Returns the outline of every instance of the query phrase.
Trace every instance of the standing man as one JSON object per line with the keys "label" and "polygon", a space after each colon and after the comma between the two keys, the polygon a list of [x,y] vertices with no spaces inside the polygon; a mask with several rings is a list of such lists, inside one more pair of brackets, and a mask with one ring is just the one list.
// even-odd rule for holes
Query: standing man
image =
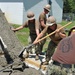
{"label": "standing man", "polygon": [[69,36],[61,40],[57,47],[57,49],[54,53],[52,57],[53,62],[49,64],[48,68],[45,75],[75,75],[75,27],[72,27],[69,32]]}
{"label": "standing man", "polygon": [[46,26],[47,25],[42,32],[41,32],[33,43],[36,44],[39,39],[45,34],[48,33],[49,34],[56,30],[56,33],[50,36],[50,40],[51,39],[49,43],[48,48],[46,54],[46,61],[42,63],[44,64],[42,65],[47,65],[51,57],[52,56],[57,45],[60,41],[61,40],[65,37],[66,37],[64,29],[59,30],[59,28],[62,26],[58,24],[56,24],[56,19],[52,16],[50,16],[47,20]]}
{"label": "standing man", "polygon": [[[33,42],[36,38],[39,33],[39,25],[35,18],[35,16],[33,12],[31,11],[27,13],[27,15],[28,21],[27,21],[22,25],[19,27],[15,29],[11,29],[14,31],[17,31],[22,29],[26,27],[27,28],[29,28],[29,35],[31,39],[32,44]],[[29,55],[29,52],[27,52],[26,57],[30,56]]]}
{"label": "standing man", "polygon": [[[42,30],[46,27],[46,23],[47,19],[46,14],[48,14],[50,11],[51,6],[48,4],[44,7],[44,10],[39,16],[40,30],[40,31],[44,31]],[[36,58],[34,59],[38,60],[39,59],[38,54],[40,54],[42,52],[43,46],[46,40],[47,39],[44,40],[41,42],[39,50],[36,50]],[[43,37],[47,34],[45,34],[41,37]]]}

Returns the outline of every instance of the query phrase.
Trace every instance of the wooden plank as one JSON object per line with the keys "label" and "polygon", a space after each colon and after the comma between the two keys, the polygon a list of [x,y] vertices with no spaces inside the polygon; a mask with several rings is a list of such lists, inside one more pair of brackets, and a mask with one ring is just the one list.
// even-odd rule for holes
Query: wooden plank
{"label": "wooden plank", "polygon": [[25,62],[35,66],[39,68],[39,69],[46,70],[47,66],[48,65],[41,65],[41,63],[39,59],[38,61],[33,58],[27,58],[26,57]]}

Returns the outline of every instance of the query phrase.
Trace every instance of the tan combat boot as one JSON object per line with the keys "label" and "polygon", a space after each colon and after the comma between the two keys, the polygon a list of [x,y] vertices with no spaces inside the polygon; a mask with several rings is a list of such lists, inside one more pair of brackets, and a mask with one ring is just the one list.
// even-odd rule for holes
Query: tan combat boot
{"label": "tan combat boot", "polygon": [[39,60],[39,55],[37,54],[36,53],[35,60]]}
{"label": "tan combat boot", "polygon": [[49,63],[49,58],[46,58],[46,61],[43,62],[43,65],[48,65]]}
{"label": "tan combat boot", "polygon": [[29,57],[29,53],[25,53],[27,54],[25,55],[21,58],[21,61],[24,61],[26,57],[27,59]]}
{"label": "tan combat boot", "polygon": [[29,56],[29,52],[27,52],[25,56],[25,58],[28,58]]}
{"label": "tan combat boot", "polygon": [[27,51],[26,50],[23,54],[23,58],[28,58],[29,56],[29,52]]}

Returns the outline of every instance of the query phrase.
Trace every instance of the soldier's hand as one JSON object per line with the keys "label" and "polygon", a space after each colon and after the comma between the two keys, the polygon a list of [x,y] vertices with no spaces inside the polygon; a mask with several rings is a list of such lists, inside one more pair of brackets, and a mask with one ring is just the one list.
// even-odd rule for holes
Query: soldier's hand
{"label": "soldier's hand", "polygon": [[58,29],[56,29],[56,33],[59,33],[61,31]]}
{"label": "soldier's hand", "polygon": [[19,30],[14,29],[16,28],[11,28],[11,30],[15,32]]}

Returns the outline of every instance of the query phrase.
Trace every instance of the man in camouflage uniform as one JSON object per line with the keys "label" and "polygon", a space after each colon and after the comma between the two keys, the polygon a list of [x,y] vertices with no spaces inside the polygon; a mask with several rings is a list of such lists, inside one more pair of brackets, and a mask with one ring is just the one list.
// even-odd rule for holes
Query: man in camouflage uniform
{"label": "man in camouflage uniform", "polygon": [[[38,39],[40,39],[45,34],[48,33],[49,34],[56,30],[56,33],[50,36],[50,38],[51,39],[49,43],[48,48],[46,53],[46,61],[45,62],[43,62],[44,65],[48,64],[48,63],[52,55],[53,55],[53,53],[58,43],[59,43],[60,40],[63,38],[66,37],[64,29],[59,30],[60,27],[62,26],[60,24],[56,24],[56,21],[55,18],[53,16],[51,16],[47,19],[47,23],[46,23],[47,26],[45,28],[38,36],[34,42],[34,44],[38,41]],[[57,29],[57,30],[56,29]]]}
{"label": "man in camouflage uniform", "polygon": [[53,62],[49,64],[49,66],[48,67],[45,75],[75,75],[75,57],[74,59],[75,55],[75,41],[74,43],[75,37],[75,27],[74,27],[70,30],[69,34],[70,33],[69,37],[67,37],[61,40],[59,44],[58,45],[57,49],[54,53],[52,57]]}
{"label": "man in camouflage uniform", "polygon": [[[33,12],[31,11],[27,13],[27,15],[28,21],[27,21],[21,26],[15,29],[11,29],[14,31],[17,31],[22,29],[26,27],[27,28],[29,28],[29,33],[30,31],[29,35],[31,39],[32,44],[33,42],[36,38],[39,33],[39,26],[38,22],[35,18],[35,16]],[[27,53],[25,57],[28,57],[29,56],[29,52],[27,50]],[[37,49],[38,49],[38,48],[37,47]]]}
{"label": "man in camouflage uniform", "polygon": [[[48,14],[50,10],[50,8],[51,8],[49,4],[47,4],[44,8],[44,10],[39,16],[40,30],[40,32],[43,31],[43,30],[46,26],[46,22],[47,18],[46,14]],[[45,45],[46,39],[44,39],[40,44],[39,50],[36,50],[36,58],[34,59],[38,60],[39,59],[38,54],[40,54],[42,51],[44,43]],[[41,37],[43,37],[47,34],[45,34]]]}

